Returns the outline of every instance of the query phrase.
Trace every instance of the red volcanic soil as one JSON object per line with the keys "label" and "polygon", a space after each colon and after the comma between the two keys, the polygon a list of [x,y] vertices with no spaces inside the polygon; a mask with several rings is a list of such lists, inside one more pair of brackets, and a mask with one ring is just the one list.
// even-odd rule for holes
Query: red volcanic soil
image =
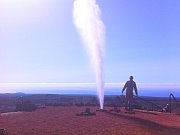
{"label": "red volcanic soil", "polygon": [[[85,110],[85,107],[48,107],[45,109],[39,109],[34,112],[24,112],[1,114],[0,119],[0,128],[4,128],[11,135],[179,135],[180,131],[180,117],[179,115],[160,113],[155,113],[135,112],[135,114],[129,114],[122,112],[122,111],[118,113],[114,112],[96,112],[96,116],[76,116],[76,113],[79,113]],[[97,107],[90,107],[92,111],[96,111]],[[108,110],[109,108],[105,108]]]}

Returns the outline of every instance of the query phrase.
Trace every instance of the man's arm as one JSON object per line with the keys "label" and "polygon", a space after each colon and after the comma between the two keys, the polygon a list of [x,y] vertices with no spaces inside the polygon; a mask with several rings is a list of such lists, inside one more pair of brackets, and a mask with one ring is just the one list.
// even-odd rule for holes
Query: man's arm
{"label": "man's arm", "polygon": [[134,81],[134,89],[137,96],[138,96],[138,93],[136,83]]}
{"label": "man's arm", "polygon": [[122,94],[123,93],[127,86],[127,81],[122,90]]}

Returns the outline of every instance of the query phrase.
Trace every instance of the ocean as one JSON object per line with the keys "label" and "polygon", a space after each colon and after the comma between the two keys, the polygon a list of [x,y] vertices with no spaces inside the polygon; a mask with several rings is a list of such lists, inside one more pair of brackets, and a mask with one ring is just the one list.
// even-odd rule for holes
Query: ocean
{"label": "ocean", "polygon": [[[34,88],[30,87],[32,88],[19,89],[12,92],[20,92],[28,94],[60,94],[67,95],[65,94],[76,95],[97,95],[97,92],[95,88],[66,88],[52,87],[48,87]],[[171,93],[176,97],[180,97],[180,89],[147,89],[138,89],[138,95],[140,96],[157,97],[168,97],[170,94]],[[125,95],[125,91],[123,94],[122,91],[120,88],[105,88],[104,93],[104,95],[117,95],[117,96],[121,95]]]}
{"label": "ocean", "polygon": [[[59,94],[88,95],[97,95],[96,85],[93,83],[5,83],[1,83],[0,86],[0,93],[15,93],[19,92],[27,94]],[[138,89],[138,95],[140,96],[159,97],[168,97],[170,94],[171,93],[176,97],[180,97],[180,84],[143,84],[139,83],[138,85],[137,83]],[[104,93],[106,95],[118,95],[116,96],[122,95],[122,89],[124,84],[125,83],[107,83],[105,84]],[[123,93],[124,95],[125,93],[125,92]]]}

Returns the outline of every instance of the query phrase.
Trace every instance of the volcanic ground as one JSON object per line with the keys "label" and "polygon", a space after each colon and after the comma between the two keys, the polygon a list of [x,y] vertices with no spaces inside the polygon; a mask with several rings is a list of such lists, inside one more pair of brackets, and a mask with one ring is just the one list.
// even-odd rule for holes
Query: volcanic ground
{"label": "volcanic ground", "polygon": [[178,115],[166,113],[148,112],[139,111],[135,111],[135,114],[130,114],[126,113],[122,108],[120,112],[109,111],[112,108],[104,108],[108,111],[101,112],[97,111],[98,107],[89,107],[91,111],[96,113],[96,115],[90,116],[76,116],[76,114],[84,111],[88,107],[79,107],[73,106],[61,107],[48,107],[44,109],[39,109],[33,112],[26,112],[6,113],[2,113],[0,117],[0,128],[4,128],[9,135],[179,135],[180,131],[180,116]]}

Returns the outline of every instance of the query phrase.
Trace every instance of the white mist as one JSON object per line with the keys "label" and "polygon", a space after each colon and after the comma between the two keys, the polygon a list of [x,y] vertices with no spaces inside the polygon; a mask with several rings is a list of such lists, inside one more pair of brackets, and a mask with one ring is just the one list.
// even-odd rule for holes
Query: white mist
{"label": "white mist", "polygon": [[74,22],[77,29],[81,36],[84,43],[85,47],[86,48],[95,72],[96,79],[97,89],[100,105],[100,109],[103,109],[104,99],[104,88],[103,69],[103,59],[104,45],[104,41],[105,27],[100,17],[100,13],[101,14],[99,6],[96,4],[96,0],[75,0],[74,3],[74,8],[73,12]]}

